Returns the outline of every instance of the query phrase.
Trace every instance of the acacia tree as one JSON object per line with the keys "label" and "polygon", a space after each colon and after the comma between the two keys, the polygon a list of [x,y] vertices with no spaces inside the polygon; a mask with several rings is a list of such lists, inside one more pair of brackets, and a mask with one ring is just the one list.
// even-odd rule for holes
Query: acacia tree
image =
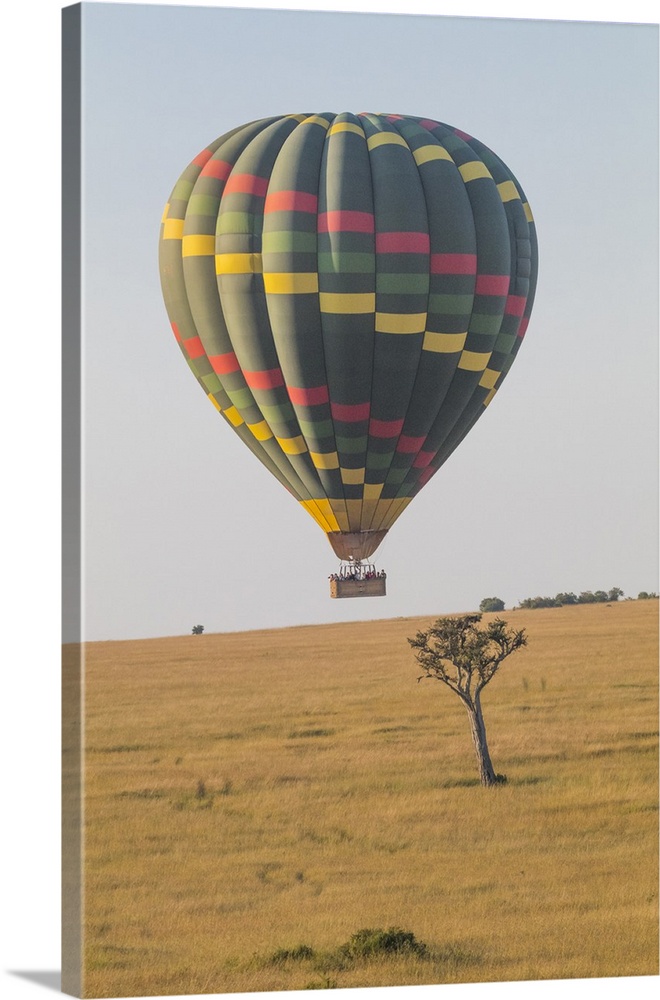
{"label": "acacia tree", "polygon": [[407,638],[424,673],[418,679],[431,678],[440,680],[460,697],[467,711],[482,785],[490,787],[507,779],[495,773],[489,753],[481,703],[481,692],[495,674],[506,657],[528,643],[525,630],[509,630],[504,620],[496,619],[482,629],[477,627],[482,617],[481,613],[461,616],[439,618],[425,631],[418,631],[415,638]]}

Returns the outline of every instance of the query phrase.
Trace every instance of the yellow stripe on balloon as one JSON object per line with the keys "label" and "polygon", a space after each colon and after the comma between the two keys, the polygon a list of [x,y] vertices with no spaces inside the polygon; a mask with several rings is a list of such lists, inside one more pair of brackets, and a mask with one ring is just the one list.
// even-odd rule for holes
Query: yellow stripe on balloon
{"label": "yellow stripe on balloon", "polygon": [[273,434],[268,424],[265,420],[263,420],[254,424],[247,424],[248,428],[257,440],[264,441],[273,438]]}
{"label": "yellow stripe on balloon", "polygon": [[262,256],[258,253],[224,253],[215,255],[215,266],[216,274],[237,274],[258,273],[262,273]]}
{"label": "yellow stripe on balloon", "polygon": [[502,201],[507,202],[521,198],[520,197],[517,187],[511,180],[499,183],[497,186]]}
{"label": "yellow stripe on balloon", "polygon": [[495,385],[502,372],[487,368],[486,368],[479,383],[480,386],[485,388],[492,389]]}
{"label": "yellow stripe on balloon", "polygon": [[374,515],[378,506],[379,500],[367,500],[365,499],[362,504],[361,519],[360,530],[365,531],[370,530]]}
{"label": "yellow stripe on balloon", "polygon": [[264,276],[264,287],[267,294],[297,294],[314,293],[318,291],[318,276],[316,272],[304,273],[286,273],[266,272]]}
{"label": "yellow stripe on balloon", "polygon": [[441,146],[433,144],[428,144],[417,148],[413,152],[413,156],[417,165],[419,166],[427,162],[435,160],[446,160],[453,162],[452,158],[449,152]]}
{"label": "yellow stripe on balloon", "polygon": [[357,134],[363,138],[365,137],[363,129],[357,124],[350,122],[341,122],[331,126],[328,132],[328,136],[343,132],[352,132]]}
{"label": "yellow stripe on balloon", "polygon": [[380,528],[381,523],[394,500],[390,499],[385,500],[379,499],[377,501],[366,504],[362,524],[362,530],[376,530]]}
{"label": "yellow stripe on balloon", "polygon": [[163,230],[162,237],[164,240],[171,239],[183,239],[184,219],[164,219],[163,224]]}
{"label": "yellow stripe on balloon", "polygon": [[365,468],[364,467],[357,469],[351,469],[341,468],[341,474],[342,482],[347,485],[360,485],[364,482],[365,474]]}
{"label": "yellow stripe on balloon", "polygon": [[303,120],[302,124],[309,125],[319,125],[327,130],[330,123],[329,121],[321,116],[317,115],[313,115],[308,117]]}
{"label": "yellow stripe on balloon", "polygon": [[330,505],[330,502],[326,499],[317,499],[313,500],[300,501],[301,505],[305,508],[323,529],[327,532],[346,530],[340,527]]}
{"label": "yellow stripe on balloon", "polygon": [[321,453],[310,452],[310,456],[314,465],[318,469],[335,469],[339,468],[339,460],[337,452]]}
{"label": "yellow stripe on balloon", "polygon": [[305,439],[301,436],[290,438],[283,438],[277,437],[276,439],[285,454],[292,455],[302,454],[306,452],[307,448]]}
{"label": "yellow stripe on balloon", "polygon": [[425,325],[427,317],[426,313],[409,314],[377,312],[375,318],[375,326],[376,332],[391,334],[414,334],[424,332]]}
{"label": "yellow stripe on balloon", "polygon": [[356,531],[360,530],[361,522],[362,499],[348,499],[345,501],[349,522],[349,531]]}
{"label": "yellow stripe on balloon", "polygon": [[232,425],[236,427],[242,425],[244,421],[235,406],[230,406],[223,411],[223,414],[228,420]]}
{"label": "yellow stripe on balloon", "polygon": [[380,132],[370,136],[367,140],[367,144],[369,151],[383,145],[399,145],[409,149],[408,145],[404,138],[399,133],[384,132]]}
{"label": "yellow stripe on balloon", "polygon": [[463,350],[467,337],[467,332],[455,334],[439,333],[430,331],[426,331],[422,347],[422,350],[440,353],[457,353]]}
{"label": "yellow stripe on balloon", "polygon": [[215,251],[215,236],[211,235],[194,234],[183,236],[182,256],[206,256],[213,255]]}
{"label": "yellow stripe on balloon", "polygon": [[335,518],[338,530],[346,532],[349,531],[349,522],[346,507],[346,502],[342,499],[337,499],[331,498],[329,502],[332,512]]}
{"label": "yellow stripe on balloon", "polygon": [[458,167],[458,169],[465,183],[481,178],[491,178],[492,176],[485,164],[481,161],[470,161]]}
{"label": "yellow stripe on balloon", "polygon": [[317,500],[316,502],[323,512],[324,516],[328,522],[331,531],[341,531],[337,517],[331,505],[332,501],[328,500]]}
{"label": "yellow stripe on balloon", "polygon": [[327,519],[314,501],[309,500],[305,501],[300,501],[301,506],[308,512],[325,532],[332,530]]}
{"label": "yellow stripe on balloon", "polygon": [[375,293],[358,293],[348,294],[340,293],[320,292],[319,297],[321,312],[336,314],[367,314],[375,311]]}
{"label": "yellow stripe on balloon", "polygon": [[492,352],[475,352],[466,350],[462,354],[457,367],[463,370],[477,372],[484,371],[490,359]]}

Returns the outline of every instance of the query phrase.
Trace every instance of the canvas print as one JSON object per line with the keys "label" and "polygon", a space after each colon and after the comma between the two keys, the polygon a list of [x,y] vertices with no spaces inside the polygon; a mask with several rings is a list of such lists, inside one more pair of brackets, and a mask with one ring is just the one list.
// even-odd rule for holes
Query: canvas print
{"label": "canvas print", "polygon": [[658,26],[84,2],[64,9],[65,366],[63,990],[79,997],[119,997],[652,976],[658,975],[657,364]]}

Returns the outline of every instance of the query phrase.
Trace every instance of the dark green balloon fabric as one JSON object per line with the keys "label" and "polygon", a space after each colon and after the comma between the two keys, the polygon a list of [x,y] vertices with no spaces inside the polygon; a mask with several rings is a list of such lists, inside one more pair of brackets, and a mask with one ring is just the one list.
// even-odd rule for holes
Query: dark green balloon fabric
{"label": "dark green balloon fabric", "polygon": [[525,335],[537,281],[537,247],[533,218],[522,188],[505,164],[483,144],[458,129],[427,119],[396,115],[320,113],[290,115],[249,123],[224,135],[196,156],[178,180],[162,218],[160,246],[161,283],[171,324],[186,360],[210,400],[241,439],[330,535],[373,533],[374,546],[467,434],[501,386]]}

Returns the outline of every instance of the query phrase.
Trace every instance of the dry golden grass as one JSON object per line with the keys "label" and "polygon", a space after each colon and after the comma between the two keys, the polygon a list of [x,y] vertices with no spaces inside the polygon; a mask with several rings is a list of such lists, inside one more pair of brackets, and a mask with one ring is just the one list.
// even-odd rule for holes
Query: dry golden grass
{"label": "dry golden grass", "polygon": [[[90,644],[86,651],[86,726],[85,995],[91,997],[340,987],[657,974],[658,799],[657,602],[647,601],[504,613],[510,624],[528,629],[529,646],[506,662],[483,696],[492,760],[509,782],[490,790],[478,786],[466,714],[455,695],[435,681],[416,682],[418,669],[406,640],[428,617],[242,633]],[[335,950],[360,928],[394,926],[413,932],[430,953],[354,962],[339,961]],[[303,943],[314,949],[314,957],[269,961],[278,949],[294,949]]]}

